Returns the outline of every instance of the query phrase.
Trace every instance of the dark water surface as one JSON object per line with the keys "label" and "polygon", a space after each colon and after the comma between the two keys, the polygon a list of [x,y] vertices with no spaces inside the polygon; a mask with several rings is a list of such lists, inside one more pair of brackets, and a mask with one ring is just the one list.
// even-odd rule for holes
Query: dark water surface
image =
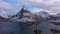
{"label": "dark water surface", "polygon": [[21,25],[22,27],[21,23],[15,22],[16,23],[10,22],[0,22],[0,34],[21,34],[22,30],[21,29]]}

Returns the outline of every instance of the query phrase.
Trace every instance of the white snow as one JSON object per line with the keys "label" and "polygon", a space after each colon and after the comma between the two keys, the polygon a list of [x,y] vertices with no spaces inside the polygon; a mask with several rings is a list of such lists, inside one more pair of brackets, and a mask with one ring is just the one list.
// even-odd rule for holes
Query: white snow
{"label": "white snow", "polygon": [[39,11],[41,12],[37,13],[38,15],[44,18],[49,18],[50,13],[49,15],[49,13],[44,11]]}

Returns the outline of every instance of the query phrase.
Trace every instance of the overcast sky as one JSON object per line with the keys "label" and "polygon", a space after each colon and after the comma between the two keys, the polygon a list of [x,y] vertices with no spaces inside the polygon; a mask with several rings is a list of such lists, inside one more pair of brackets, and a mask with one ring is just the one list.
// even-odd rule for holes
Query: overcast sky
{"label": "overcast sky", "polygon": [[31,11],[37,12],[41,10],[40,9],[46,10],[51,13],[59,13],[60,11],[60,0],[0,0],[0,6],[1,8],[5,7],[3,8],[9,9],[15,12],[15,13],[19,11],[22,7],[23,5],[28,9]]}

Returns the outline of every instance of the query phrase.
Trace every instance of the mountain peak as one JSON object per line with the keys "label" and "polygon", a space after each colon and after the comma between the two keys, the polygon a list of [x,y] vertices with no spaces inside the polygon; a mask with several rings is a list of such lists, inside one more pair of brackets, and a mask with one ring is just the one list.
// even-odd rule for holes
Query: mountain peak
{"label": "mountain peak", "polygon": [[25,6],[21,7],[25,10],[26,10]]}
{"label": "mountain peak", "polygon": [[20,12],[21,13],[30,13],[30,11],[29,11],[24,7],[26,6],[23,6]]}

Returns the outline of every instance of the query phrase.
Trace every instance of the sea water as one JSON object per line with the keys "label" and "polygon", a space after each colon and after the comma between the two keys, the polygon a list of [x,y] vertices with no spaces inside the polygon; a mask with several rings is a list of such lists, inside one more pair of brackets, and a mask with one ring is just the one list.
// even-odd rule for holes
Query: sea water
{"label": "sea water", "polygon": [[21,31],[22,24],[18,22],[0,22],[0,34],[21,34],[22,30]]}

